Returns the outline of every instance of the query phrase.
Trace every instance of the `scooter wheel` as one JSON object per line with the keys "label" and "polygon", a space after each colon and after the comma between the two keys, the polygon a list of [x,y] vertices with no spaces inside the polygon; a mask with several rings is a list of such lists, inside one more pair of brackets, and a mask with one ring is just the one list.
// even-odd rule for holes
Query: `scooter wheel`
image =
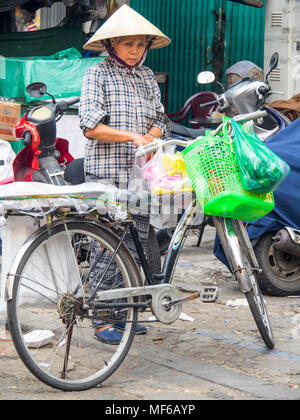
{"label": "scooter wheel", "polygon": [[263,270],[257,274],[257,278],[260,287],[263,293],[275,296],[300,295],[300,258],[287,252],[284,252],[275,248],[273,238],[276,232],[268,232],[260,238],[254,247],[255,254],[260,268]]}

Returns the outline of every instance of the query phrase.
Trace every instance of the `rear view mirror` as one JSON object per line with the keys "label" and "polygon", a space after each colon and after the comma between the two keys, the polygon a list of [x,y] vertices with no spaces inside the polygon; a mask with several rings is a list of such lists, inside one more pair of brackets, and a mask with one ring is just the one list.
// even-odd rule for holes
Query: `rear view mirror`
{"label": "rear view mirror", "polygon": [[274,52],[270,60],[270,61],[269,65],[270,69],[267,75],[266,76],[266,81],[268,84],[268,78],[270,74],[278,65],[279,58],[279,54],[278,52]]}
{"label": "rear view mirror", "polygon": [[32,83],[26,87],[26,90],[29,95],[36,98],[39,98],[47,94],[47,87],[44,83],[40,82],[34,82],[36,83]]}
{"label": "rear view mirror", "polygon": [[270,60],[269,68],[270,66],[270,71],[274,70],[278,65],[279,57],[279,53],[277,52],[275,52],[272,56]]}

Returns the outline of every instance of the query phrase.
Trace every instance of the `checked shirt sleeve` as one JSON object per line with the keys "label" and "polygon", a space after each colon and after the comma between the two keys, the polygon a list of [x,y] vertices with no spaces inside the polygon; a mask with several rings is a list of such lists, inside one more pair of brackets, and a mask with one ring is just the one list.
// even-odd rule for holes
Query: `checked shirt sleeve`
{"label": "checked shirt sleeve", "polygon": [[165,138],[170,136],[170,122],[165,113],[164,107],[161,102],[161,93],[158,84],[157,85],[155,78],[154,81],[154,97],[156,108],[156,122],[152,125],[158,127],[162,131],[164,139]]}
{"label": "checked shirt sleeve", "polygon": [[97,67],[95,66],[89,69],[85,74],[82,87],[81,94],[79,109],[80,126],[83,131],[85,131],[88,129],[94,129],[99,123],[104,122],[107,115],[103,108],[103,93],[102,78]]}

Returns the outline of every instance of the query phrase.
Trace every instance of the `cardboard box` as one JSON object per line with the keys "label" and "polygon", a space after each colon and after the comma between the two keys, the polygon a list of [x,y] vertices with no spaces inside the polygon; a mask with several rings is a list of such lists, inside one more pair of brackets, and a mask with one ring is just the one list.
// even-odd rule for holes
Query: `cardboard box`
{"label": "cardboard box", "polygon": [[16,104],[18,103],[0,101],[0,139],[12,141],[16,141],[18,140],[14,135],[12,130],[18,123],[20,119],[21,109],[21,104]]}

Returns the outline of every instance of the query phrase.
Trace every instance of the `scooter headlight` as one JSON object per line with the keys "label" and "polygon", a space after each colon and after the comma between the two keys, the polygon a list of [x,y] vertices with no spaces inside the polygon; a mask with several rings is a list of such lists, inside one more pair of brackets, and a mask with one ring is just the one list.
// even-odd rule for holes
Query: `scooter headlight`
{"label": "scooter headlight", "polygon": [[43,107],[38,108],[33,111],[30,116],[30,118],[35,120],[38,121],[44,121],[50,119],[52,115],[52,110],[50,110],[47,106],[43,106]]}

